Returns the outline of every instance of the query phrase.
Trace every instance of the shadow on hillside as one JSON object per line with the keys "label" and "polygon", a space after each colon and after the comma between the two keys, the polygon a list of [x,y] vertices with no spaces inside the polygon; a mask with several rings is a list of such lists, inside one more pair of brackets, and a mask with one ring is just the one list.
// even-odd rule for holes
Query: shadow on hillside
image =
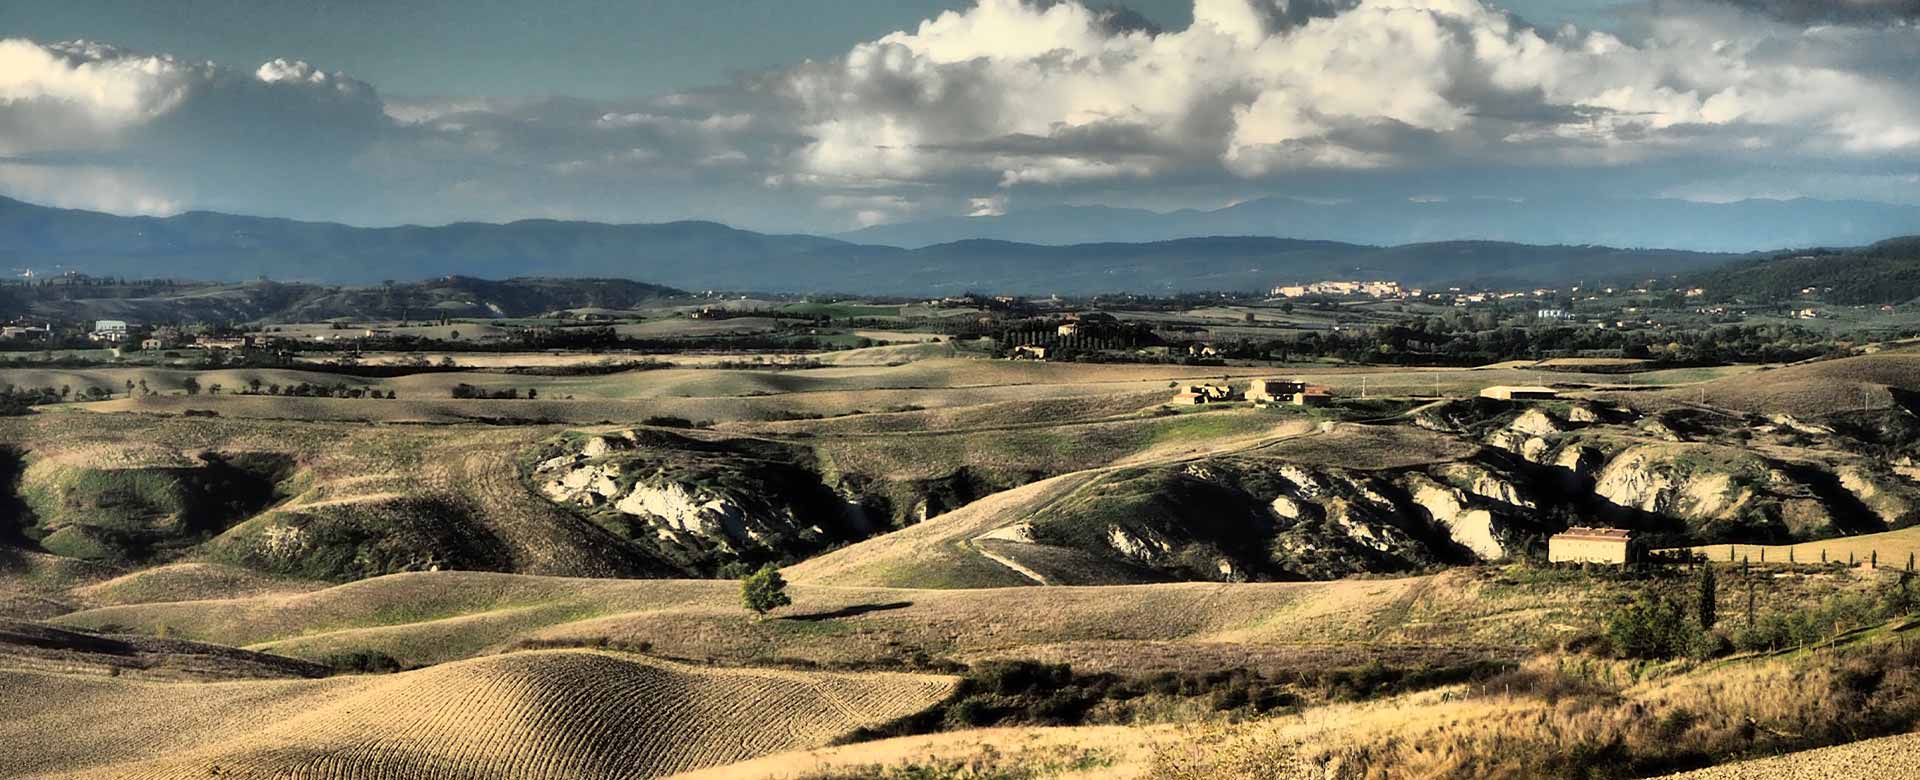
{"label": "shadow on hillside", "polygon": [[889,603],[852,605],[834,611],[787,616],[781,620],[804,622],[814,622],[856,616],[876,612],[903,609],[913,606],[913,602],[907,601]]}

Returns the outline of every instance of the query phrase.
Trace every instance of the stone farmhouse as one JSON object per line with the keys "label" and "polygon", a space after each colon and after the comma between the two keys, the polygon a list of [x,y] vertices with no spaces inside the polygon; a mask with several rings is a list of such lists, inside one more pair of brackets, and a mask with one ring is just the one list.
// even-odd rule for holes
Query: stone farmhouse
{"label": "stone farmhouse", "polygon": [[1212,403],[1222,403],[1240,400],[1242,396],[1230,386],[1214,384],[1187,385],[1169,402],[1174,405],[1200,405]]}
{"label": "stone farmhouse", "polygon": [[1548,545],[1549,561],[1555,563],[1597,563],[1622,565],[1630,562],[1638,556],[1632,530],[1624,529],[1588,527],[1571,527],[1567,531],[1550,537]]}
{"label": "stone farmhouse", "polygon": [[1305,382],[1287,379],[1273,378],[1254,379],[1245,395],[1248,400],[1258,403],[1271,403],[1291,401],[1294,395],[1305,391],[1308,386]]}

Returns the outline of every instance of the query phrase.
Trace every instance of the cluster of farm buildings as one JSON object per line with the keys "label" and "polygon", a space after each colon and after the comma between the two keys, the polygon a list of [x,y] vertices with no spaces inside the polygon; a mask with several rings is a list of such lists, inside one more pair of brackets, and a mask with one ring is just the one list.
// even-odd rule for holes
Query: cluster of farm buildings
{"label": "cluster of farm buildings", "polygon": [[1289,379],[1265,378],[1253,380],[1244,393],[1228,384],[1197,384],[1183,386],[1170,402],[1173,405],[1200,405],[1249,401],[1258,406],[1289,404],[1300,406],[1327,406],[1332,402],[1333,394],[1330,388]]}

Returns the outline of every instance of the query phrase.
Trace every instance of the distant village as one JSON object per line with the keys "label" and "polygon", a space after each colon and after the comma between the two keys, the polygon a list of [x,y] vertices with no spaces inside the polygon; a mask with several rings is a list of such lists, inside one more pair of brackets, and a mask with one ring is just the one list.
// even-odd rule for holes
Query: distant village
{"label": "distant village", "polygon": [[215,352],[265,351],[332,346],[354,348],[375,346],[393,337],[392,329],[330,324],[296,333],[283,332],[279,327],[243,328],[206,324],[178,325],[148,325],[129,320],[105,319],[74,323],[24,318],[0,327],[0,339],[15,349],[89,347],[109,350],[117,355],[145,352],[155,353],[188,350]]}

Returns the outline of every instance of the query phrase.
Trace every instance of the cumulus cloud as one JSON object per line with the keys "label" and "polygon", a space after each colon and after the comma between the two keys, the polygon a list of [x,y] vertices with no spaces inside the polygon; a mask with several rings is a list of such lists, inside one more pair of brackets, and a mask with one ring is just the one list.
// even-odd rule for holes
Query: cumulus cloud
{"label": "cumulus cloud", "polygon": [[383,222],[548,215],[617,220],[707,217],[771,229],[822,230],[922,216],[1004,213],[1008,203],[1100,202],[1183,207],[1265,194],[1351,198],[1367,187],[1399,197],[1485,195],[1483,179],[1563,181],[1568,170],[1611,171],[1643,192],[1724,194],[1756,168],[1771,172],[1760,193],[1791,191],[1793,177],[1840,166],[1859,173],[1822,179],[1821,194],[1843,195],[1845,181],[1881,193],[1920,162],[1920,25],[1910,0],[1647,0],[1618,31],[1537,28],[1484,0],[1194,0],[1192,24],[1168,31],[1123,8],[1070,0],[977,0],[976,4],[849,47],[843,55],[742,76],[738,82],[674,95],[616,100],[487,97],[387,98],[355,79],[292,58],[233,68],[82,43],[0,42],[0,152],[17,171],[0,184],[26,193],[21,165],[94,171],[74,179],[104,207],[150,210],[172,204]]}
{"label": "cumulus cloud", "polygon": [[0,155],[8,159],[0,180],[7,192],[59,204],[147,214],[185,206],[244,208],[250,203],[272,200],[301,176],[300,189],[323,194],[340,167],[387,125],[377,96],[370,85],[293,60],[277,60],[245,72],[215,64],[133,52],[89,41],[43,44],[19,39],[0,40]]}
{"label": "cumulus cloud", "polygon": [[784,83],[814,141],[799,151],[795,167],[817,176],[926,180],[991,170],[1002,187],[1110,178],[1144,178],[1202,167],[1254,179],[1308,170],[1368,170],[1468,161],[1537,161],[1617,164],[1681,153],[1746,149],[1820,155],[1911,153],[1920,147],[1919,91],[1907,76],[1847,62],[1850,51],[1913,51],[1914,30],[1855,27],[1810,30],[1751,15],[1678,6],[1656,9],[1636,38],[1572,29],[1542,31],[1478,0],[1368,0],[1309,2],[1278,0],[1196,0],[1191,28],[1165,33],[1111,29],[1099,11],[1077,4],[982,0],[978,5],[853,48],[844,59],[795,68]]}

